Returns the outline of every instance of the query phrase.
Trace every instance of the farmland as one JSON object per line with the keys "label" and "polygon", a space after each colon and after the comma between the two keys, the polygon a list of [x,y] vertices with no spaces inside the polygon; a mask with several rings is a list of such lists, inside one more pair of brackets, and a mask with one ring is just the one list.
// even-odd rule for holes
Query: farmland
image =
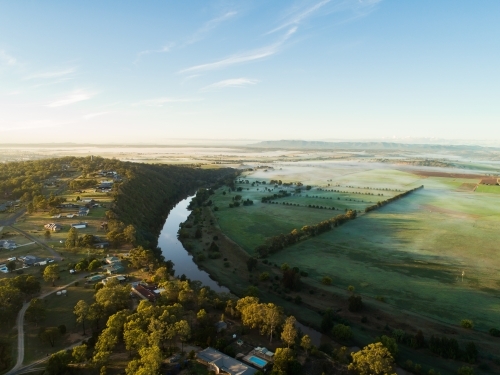
{"label": "farmland", "polygon": [[[350,284],[362,295],[379,298],[398,308],[412,311],[449,324],[457,324],[463,318],[473,319],[478,329],[485,331],[499,323],[500,311],[499,295],[500,277],[497,272],[500,262],[496,245],[500,239],[497,228],[500,220],[500,197],[480,189],[463,189],[468,186],[476,186],[480,181],[474,173],[450,175],[434,168],[431,174],[409,168],[398,170],[367,163],[320,163],[316,164],[295,164],[246,172],[236,181],[235,188],[240,191],[232,192],[226,187],[218,189],[212,198],[214,205],[218,207],[215,216],[222,231],[251,255],[267,238],[322,221],[350,209],[359,210],[358,218],[324,234],[307,239],[269,256],[268,261],[279,265],[286,262],[307,272],[309,276],[302,281],[326,292],[336,288],[345,290]],[[425,188],[375,211],[365,214],[363,208],[420,185]],[[280,190],[288,191],[290,196],[275,198],[272,203],[261,203],[262,197],[274,194]],[[229,208],[235,195],[241,195],[241,201],[249,199],[254,201],[253,205]],[[333,279],[332,286],[323,285],[320,281],[325,275]],[[270,184],[270,180],[282,180],[282,184],[294,182],[289,186]],[[299,194],[295,190],[299,181],[304,185]]]}

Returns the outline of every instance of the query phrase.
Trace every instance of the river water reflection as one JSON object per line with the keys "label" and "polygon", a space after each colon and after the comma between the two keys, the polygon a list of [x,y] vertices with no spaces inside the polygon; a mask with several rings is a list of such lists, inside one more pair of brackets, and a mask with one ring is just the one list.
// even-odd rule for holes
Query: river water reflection
{"label": "river water reflection", "polygon": [[[192,257],[177,238],[179,228],[179,224],[183,223],[188,217],[190,213],[188,206],[193,197],[188,197],[177,204],[170,212],[158,239],[158,246],[162,249],[162,253],[166,260],[172,260],[177,277],[183,274],[188,278],[192,280],[199,280],[205,285],[218,292],[230,292],[228,288],[220,285],[215,281],[211,279],[209,274],[205,271],[198,268]],[[309,334],[314,345],[319,345],[322,334],[315,330],[297,322],[297,326],[301,328],[304,334]]]}
{"label": "river water reflection", "polygon": [[187,207],[193,197],[188,197],[177,204],[170,212],[158,239],[158,246],[162,249],[162,253],[166,260],[171,260],[174,264],[174,268],[177,276],[184,274],[188,278],[192,280],[198,280],[215,291],[220,292],[230,292],[227,288],[219,285],[216,281],[212,280],[207,272],[199,269],[193,260],[193,256],[186,251],[181,242],[178,240],[177,235],[179,228],[179,224],[185,222],[190,213]]}

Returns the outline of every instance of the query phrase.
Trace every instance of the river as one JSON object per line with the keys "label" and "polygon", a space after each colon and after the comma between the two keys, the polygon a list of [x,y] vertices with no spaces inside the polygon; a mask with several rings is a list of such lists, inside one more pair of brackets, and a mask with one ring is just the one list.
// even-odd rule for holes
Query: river
{"label": "river", "polygon": [[158,245],[162,249],[162,253],[166,260],[171,260],[174,264],[174,268],[177,276],[184,274],[188,278],[192,280],[198,280],[216,292],[230,292],[228,288],[220,285],[215,281],[211,279],[209,274],[205,271],[200,269],[193,260],[193,256],[186,251],[177,237],[179,225],[187,219],[190,213],[188,206],[193,196],[191,196],[179,202],[170,212],[160,234],[158,241]]}
{"label": "river", "polygon": [[[193,196],[191,196],[179,202],[170,212],[160,234],[158,241],[158,245],[162,249],[162,253],[166,260],[171,260],[174,264],[174,268],[177,276],[184,274],[188,278],[192,280],[198,280],[216,292],[230,292],[229,289],[212,280],[207,272],[199,268],[194,261],[192,255],[183,247],[182,243],[178,240],[177,236],[180,224],[186,221],[190,213],[188,206]],[[319,332],[298,322],[296,327],[300,327],[304,334],[308,334],[311,338],[312,343],[316,346],[320,344],[322,334]]]}

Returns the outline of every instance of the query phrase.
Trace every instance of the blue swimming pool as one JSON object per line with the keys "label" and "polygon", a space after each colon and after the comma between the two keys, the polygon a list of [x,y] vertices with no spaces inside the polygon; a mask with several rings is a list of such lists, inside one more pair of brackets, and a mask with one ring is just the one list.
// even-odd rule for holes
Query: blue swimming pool
{"label": "blue swimming pool", "polygon": [[254,356],[250,356],[248,359],[249,361],[262,368],[266,366],[268,362],[260,358]]}

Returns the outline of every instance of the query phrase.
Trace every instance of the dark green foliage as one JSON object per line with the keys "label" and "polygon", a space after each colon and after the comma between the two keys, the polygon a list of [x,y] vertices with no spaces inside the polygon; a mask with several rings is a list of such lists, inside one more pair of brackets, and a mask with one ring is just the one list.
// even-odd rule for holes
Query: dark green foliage
{"label": "dark green foliage", "polygon": [[413,192],[424,188],[424,186],[422,185],[418,187],[407,191],[392,197],[384,201],[380,201],[375,205],[370,206],[365,208],[365,212],[369,212],[383,206],[387,204],[395,201],[408,195]]}
{"label": "dark green foliage", "polygon": [[10,345],[6,342],[0,341],[0,371],[5,370],[10,367],[12,360],[12,349]]}
{"label": "dark green foliage", "polygon": [[323,317],[321,323],[321,331],[324,333],[329,333],[332,329],[334,325],[335,314],[332,309],[327,309],[323,315]]}
{"label": "dark green foliage", "polygon": [[363,306],[362,300],[361,296],[357,295],[351,295],[348,300],[349,304],[348,309],[352,312],[357,312],[362,310]]}
{"label": "dark green foliage", "polygon": [[247,267],[249,272],[252,272],[253,269],[257,267],[258,260],[255,258],[251,257],[246,261]]}
{"label": "dark green foliage", "polygon": [[500,337],[500,330],[499,330],[495,328],[491,328],[489,331],[490,335],[491,335],[495,337]]}

